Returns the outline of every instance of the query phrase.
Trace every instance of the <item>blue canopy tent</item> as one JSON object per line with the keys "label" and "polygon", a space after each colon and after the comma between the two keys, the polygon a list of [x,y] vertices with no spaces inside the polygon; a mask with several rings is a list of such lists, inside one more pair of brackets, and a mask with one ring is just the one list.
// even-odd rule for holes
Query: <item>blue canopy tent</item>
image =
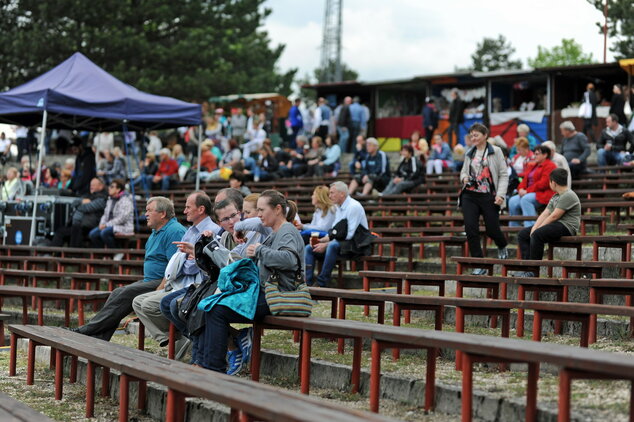
{"label": "blue canopy tent", "polygon": [[140,130],[158,129],[171,127],[200,125],[202,120],[202,110],[200,105],[188,103],[172,98],[148,94],[120,81],[95,64],[82,54],[77,52],[56,67],[36,78],[20,86],[0,94],[0,122],[28,126],[34,126],[41,122],[42,132],[40,137],[35,196],[33,211],[30,244],[32,243],[35,229],[35,217],[41,172],[44,139],[46,128],[87,130],[92,131],[117,131],[129,128]]}

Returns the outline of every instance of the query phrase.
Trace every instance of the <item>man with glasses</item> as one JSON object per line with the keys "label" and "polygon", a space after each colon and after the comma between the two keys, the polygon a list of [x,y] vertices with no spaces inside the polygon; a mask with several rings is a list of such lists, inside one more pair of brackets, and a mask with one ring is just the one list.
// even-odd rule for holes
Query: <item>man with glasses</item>
{"label": "man with glasses", "polygon": [[153,197],[148,200],[146,207],[147,226],[153,230],[145,245],[144,278],[132,284],[115,289],[111,294],[101,310],[86,324],[72,330],[80,333],[109,341],[117,329],[121,320],[133,310],[132,305],[133,299],[138,295],[156,290],[162,282],[168,262],[177,250],[176,242],[182,238],[187,230],[176,220],[173,203],[165,197]]}
{"label": "man with glasses", "polygon": [[[191,284],[203,282],[204,276],[194,259],[190,259],[180,251],[171,257],[166,276],[170,279],[164,278],[159,286],[153,291],[139,295],[133,301],[133,309],[145,327],[147,332],[163,347],[168,344],[169,326],[170,321],[161,313],[160,304],[163,298],[175,291],[186,290]],[[192,224],[180,241],[193,243],[197,242],[203,232],[210,231],[218,233],[221,228],[211,220],[212,202],[206,193],[200,191],[192,193],[188,196],[185,204],[184,213],[188,222]],[[184,337],[176,343],[177,359],[182,358],[187,350],[189,342]]]}

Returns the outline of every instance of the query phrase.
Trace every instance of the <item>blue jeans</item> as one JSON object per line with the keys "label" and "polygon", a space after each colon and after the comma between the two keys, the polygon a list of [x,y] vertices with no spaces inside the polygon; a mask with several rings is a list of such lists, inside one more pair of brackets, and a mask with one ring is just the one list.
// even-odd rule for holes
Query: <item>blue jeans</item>
{"label": "blue jeans", "polygon": [[265,297],[264,291],[260,289],[254,319],[250,320],[239,314],[230,308],[223,305],[215,305],[205,316],[205,329],[198,338],[198,342],[199,346],[196,350],[192,350],[192,363],[197,364],[217,372],[225,373],[227,364],[226,357],[229,333],[231,323],[249,323],[260,320],[270,313]]}
{"label": "blue jeans", "polygon": [[153,181],[153,175],[143,174],[140,175],[140,176],[134,179],[133,184],[136,188],[139,184],[140,185],[142,186],[143,190],[148,191],[151,189]]}
{"label": "blue jeans", "polygon": [[349,131],[347,127],[337,127],[338,137],[339,140],[338,143],[340,147],[342,153],[344,153],[348,152],[347,149],[348,142],[350,135]]}
{"label": "blue jeans", "polygon": [[313,284],[313,276],[314,278],[313,270],[316,259],[323,260],[323,263],[321,271],[317,278],[317,282],[320,287],[326,287],[331,278],[331,274],[339,254],[340,248],[338,241],[334,240],[329,242],[325,253],[314,253],[311,244],[305,246],[305,260],[306,274],[305,272],[306,282],[309,286]]}
{"label": "blue jeans", "polygon": [[[537,216],[536,208],[539,204],[536,198],[536,193],[527,193],[522,197],[515,195],[509,199],[509,215]],[[535,222],[533,221],[524,221],[524,227],[532,227]],[[520,223],[516,221],[511,221],[508,226],[520,226]]]}
{"label": "blue jeans", "polygon": [[163,176],[161,180],[161,190],[165,191],[170,189],[170,177],[168,176]]}
{"label": "blue jeans", "polygon": [[116,248],[116,244],[114,234],[113,227],[107,227],[101,231],[98,227],[94,227],[89,233],[89,237],[92,243],[95,248],[103,248],[104,246],[110,249]]}
{"label": "blue jeans", "polygon": [[620,153],[613,150],[606,151],[606,150],[602,148],[597,151],[597,162],[599,166],[616,165],[621,165],[623,162],[623,157]]}

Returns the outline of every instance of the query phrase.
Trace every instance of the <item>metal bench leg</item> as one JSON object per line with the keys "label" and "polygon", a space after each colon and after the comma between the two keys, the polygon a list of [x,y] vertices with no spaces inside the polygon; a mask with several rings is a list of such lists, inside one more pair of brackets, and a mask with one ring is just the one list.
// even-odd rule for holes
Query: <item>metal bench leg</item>
{"label": "metal bench leg", "polygon": [[[403,294],[407,295],[411,295],[411,284],[408,280],[404,280],[403,285]],[[410,324],[411,322],[411,311],[409,310],[405,310],[404,313],[404,320],[405,324]]]}
{"label": "metal bench leg", "polygon": [[110,368],[104,367],[102,367],[102,373],[101,371],[102,376],[101,393],[101,397],[107,397],[109,396],[110,374]]}
{"label": "metal bench leg", "polygon": [[[399,304],[395,303],[393,305],[393,326],[397,327],[400,326],[401,311],[401,307]],[[393,348],[392,351],[392,355],[393,361],[397,361],[400,357],[400,348]]]}
{"label": "metal bench leg", "polygon": [[535,341],[541,341],[542,323],[542,317],[541,312],[540,312],[536,310],[534,311],[533,320],[533,331],[532,340]]}
{"label": "metal bench leg", "polygon": [[11,333],[10,338],[10,355],[9,372],[9,376],[15,376],[16,374],[17,351],[17,341],[18,337],[15,333]]}
{"label": "metal bench leg", "polygon": [[[522,338],[524,337],[524,309],[518,309],[517,312],[516,329],[516,333],[517,337]],[[525,301],[525,290],[524,286],[520,284],[518,287],[518,301]]]}
{"label": "metal bench leg", "polygon": [[122,373],[119,378],[119,401],[120,405],[119,412],[119,422],[128,422],[129,395],[129,384],[130,380],[127,374]]}
{"label": "metal bench leg", "polygon": [[95,387],[95,365],[92,361],[88,361],[87,365],[86,374],[86,418],[92,418],[94,415]]}
{"label": "metal bench leg", "polygon": [[435,388],[435,378],[436,360],[438,349],[434,348],[428,348],[427,351],[426,374],[425,393],[425,401],[424,410],[429,411],[434,408]]}
{"label": "metal bench leg", "polygon": [[[455,327],[455,331],[459,333],[464,333],[464,313],[462,307],[455,307],[455,321],[456,319]],[[462,352],[456,349],[455,354],[455,370],[462,370]]]}
{"label": "metal bench leg", "polygon": [[35,357],[37,343],[29,338],[28,345],[27,371],[26,385],[33,385],[34,381]]}
{"label": "metal bench leg", "polygon": [[472,377],[473,373],[473,363],[469,353],[461,353],[462,367],[462,397],[461,418],[461,422],[470,422],[472,419],[472,404],[473,396],[472,398],[473,390],[472,392],[473,381]]}
{"label": "metal bench leg", "polygon": [[138,385],[137,404],[137,408],[140,410],[145,409],[146,398],[147,394],[147,381],[143,380],[138,380]]}
{"label": "metal bench leg", "polygon": [[63,365],[64,353],[58,349],[55,355],[56,362],[55,365],[55,400],[61,400],[63,393]]}
{"label": "metal bench leg", "polygon": [[537,419],[537,394],[538,390],[539,368],[539,363],[534,362],[530,362],[528,365],[527,395],[526,410],[526,422],[535,422]]}
{"label": "metal bench leg", "polygon": [[176,329],[173,323],[171,322],[169,323],[168,346],[168,358],[173,360],[175,356],[175,345]]}
{"label": "metal bench leg", "polygon": [[[346,318],[346,301],[342,298],[340,298],[339,313],[338,319],[345,320]],[[339,338],[338,341],[338,345],[337,350],[338,354],[343,354],[345,349],[345,339],[343,338]]]}
{"label": "metal bench leg", "polygon": [[72,356],[71,359],[71,365],[69,378],[69,382],[71,383],[75,383],[77,379],[77,366],[78,360],[77,356]]}
{"label": "metal bench leg", "polygon": [[137,346],[138,350],[144,350],[145,334],[145,328],[141,320],[139,318],[138,338],[138,344]]}
{"label": "metal bench leg", "polygon": [[572,379],[570,372],[565,368],[561,368],[559,375],[559,379],[558,422],[569,422],[570,420],[571,383]]}
{"label": "metal bench leg", "polygon": [[[166,422],[170,422],[183,421],[184,417],[185,401],[185,397],[183,394],[169,388],[167,393],[166,414]],[[231,409],[231,416],[230,420],[237,420],[237,410],[234,415],[234,409]]]}
{"label": "metal bench leg", "polygon": [[302,336],[302,342],[301,346],[302,350],[301,363],[300,388],[302,394],[309,394],[310,384],[310,374],[311,352],[312,334],[308,331],[304,329]]}
{"label": "metal bench leg", "polygon": [[377,340],[373,339],[371,346],[371,362],[370,385],[370,411],[378,414],[379,408],[380,379],[381,375],[380,373],[381,361],[381,346]]}
{"label": "metal bench leg", "polygon": [[359,391],[360,383],[361,361],[362,353],[363,339],[359,337],[354,337],[353,354],[352,370],[351,379],[351,392],[356,395]]}
{"label": "metal bench leg", "polygon": [[262,328],[258,325],[254,323],[253,330],[254,330],[253,337],[252,353],[251,362],[251,379],[254,381],[259,381],[260,372],[261,350],[261,344]]}

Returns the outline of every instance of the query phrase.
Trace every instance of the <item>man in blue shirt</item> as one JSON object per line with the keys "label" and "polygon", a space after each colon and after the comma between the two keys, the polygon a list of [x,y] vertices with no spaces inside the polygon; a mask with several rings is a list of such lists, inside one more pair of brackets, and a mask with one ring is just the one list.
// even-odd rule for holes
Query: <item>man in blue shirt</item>
{"label": "man in blue shirt", "polygon": [[[340,220],[347,219],[347,233],[345,239],[351,241],[359,225],[367,229],[368,225],[367,218],[362,205],[357,201],[348,195],[348,190],[347,186],[344,182],[338,181],[330,185],[329,197],[337,207],[333,228]],[[306,245],[305,250],[306,284],[312,285],[314,276],[313,271],[315,258],[323,259],[323,265],[320,273],[317,278],[317,282],[320,287],[326,287],[331,278],[331,274],[340,251],[340,243],[336,240],[330,240],[329,235],[321,238],[315,246],[310,245]]]}
{"label": "man in blue shirt", "polygon": [[289,111],[288,117],[292,131],[292,134],[290,139],[290,143],[289,147],[293,150],[296,146],[295,140],[303,127],[303,120],[301,112],[299,108],[301,101],[298,97]]}
{"label": "man in blue shirt", "polygon": [[153,230],[145,246],[144,279],[132,284],[115,289],[111,294],[102,309],[93,317],[89,323],[73,330],[80,333],[109,341],[118,327],[121,320],[133,310],[132,305],[133,299],[139,295],[156,290],[163,280],[166,267],[171,257],[178,250],[174,242],[179,241],[187,230],[176,220],[174,207],[171,201],[164,197],[153,197],[148,200],[146,207],[147,226]]}
{"label": "man in blue shirt", "polygon": [[[133,301],[133,309],[145,327],[147,332],[162,346],[168,344],[169,321],[162,313],[160,307],[161,300],[171,292],[186,288],[193,283],[199,283],[204,279],[200,269],[196,264],[195,259],[190,259],[186,256],[172,256],[173,263],[182,258],[180,269],[174,268],[169,280],[164,277],[161,283],[156,290],[136,296]],[[211,200],[206,193],[199,191],[189,195],[185,204],[184,213],[188,222],[192,224],[180,241],[195,244],[204,231],[211,231],[217,234],[221,228],[211,220],[212,204]],[[184,340],[176,347],[178,359],[183,354],[186,341]],[[176,253],[185,255],[181,251]]]}
{"label": "man in blue shirt", "polygon": [[354,97],[353,102],[349,107],[351,123],[352,123],[352,130],[350,136],[351,139],[355,139],[360,134],[363,127],[366,127],[367,123],[367,118],[366,113],[363,107],[359,102],[360,101],[359,97]]}
{"label": "man in blue shirt", "polygon": [[363,186],[362,195],[369,195],[375,188],[378,192],[383,191],[390,181],[390,171],[389,160],[385,152],[379,150],[379,146],[378,142],[375,138],[371,137],[366,140],[367,155],[362,167],[361,174],[354,176],[349,185],[349,191],[350,195],[354,194],[359,186]]}

